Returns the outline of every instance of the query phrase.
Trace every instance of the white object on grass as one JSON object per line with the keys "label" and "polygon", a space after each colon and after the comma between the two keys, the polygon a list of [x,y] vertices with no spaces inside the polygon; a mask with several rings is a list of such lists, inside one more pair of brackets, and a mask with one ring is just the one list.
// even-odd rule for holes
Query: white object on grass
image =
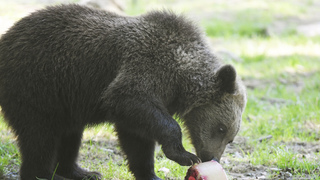
{"label": "white object on grass", "polygon": [[193,166],[189,168],[187,175],[185,178],[185,180],[228,180],[228,179],[224,170],[222,166],[216,161],[208,161],[210,162],[206,162],[194,165]]}

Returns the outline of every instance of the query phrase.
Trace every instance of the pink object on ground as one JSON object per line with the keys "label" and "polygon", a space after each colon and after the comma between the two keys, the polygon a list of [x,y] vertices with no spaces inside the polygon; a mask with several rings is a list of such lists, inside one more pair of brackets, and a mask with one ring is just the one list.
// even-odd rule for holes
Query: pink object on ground
{"label": "pink object on ground", "polygon": [[221,165],[216,161],[212,161],[214,160],[210,161],[194,165],[188,169],[187,176],[186,174],[185,180],[228,180],[225,172]]}

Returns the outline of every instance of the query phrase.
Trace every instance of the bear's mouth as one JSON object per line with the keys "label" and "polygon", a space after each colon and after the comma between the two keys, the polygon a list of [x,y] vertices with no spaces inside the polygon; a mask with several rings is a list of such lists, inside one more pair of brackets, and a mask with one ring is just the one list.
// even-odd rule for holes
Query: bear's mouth
{"label": "bear's mouth", "polygon": [[202,162],[212,161],[213,160],[219,162],[220,162],[220,158],[216,157],[211,153],[207,151],[202,151],[199,153],[197,153],[198,157],[200,158]]}

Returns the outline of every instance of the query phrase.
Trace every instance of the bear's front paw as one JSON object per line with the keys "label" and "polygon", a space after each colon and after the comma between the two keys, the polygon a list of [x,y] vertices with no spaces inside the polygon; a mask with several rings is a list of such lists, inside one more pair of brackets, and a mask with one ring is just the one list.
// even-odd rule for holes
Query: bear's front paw
{"label": "bear's front paw", "polygon": [[176,162],[182,166],[190,166],[196,163],[200,163],[201,161],[197,156],[193,154],[188,152],[184,149],[182,145],[180,145],[175,147],[169,146],[162,146],[162,149],[167,158]]}

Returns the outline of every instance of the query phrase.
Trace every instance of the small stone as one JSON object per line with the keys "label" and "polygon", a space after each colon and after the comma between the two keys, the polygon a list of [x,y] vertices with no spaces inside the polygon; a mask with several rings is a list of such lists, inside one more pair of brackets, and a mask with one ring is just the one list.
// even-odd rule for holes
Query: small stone
{"label": "small stone", "polygon": [[114,150],[106,148],[99,148],[102,150],[107,152],[114,153]]}
{"label": "small stone", "polygon": [[231,162],[227,160],[229,159],[225,159],[223,164],[229,165],[230,163]]}
{"label": "small stone", "polygon": [[246,176],[250,176],[250,177],[254,176],[253,173],[247,173],[243,174]]}
{"label": "small stone", "polygon": [[266,176],[267,174],[267,172],[261,172],[261,175]]}
{"label": "small stone", "polygon": [[169,169],[165,167],[162,167],[157,171],[162,172],[165,174],[167,174],[171,171]]}
{"label": "small stone", "polygon": [[281,171],[281,169],[277,168],[270,168],[271,171]]}
{"label": "small stone", "polygon": [[234,155],[235,158],[243,158],[239,152],[235,152]]}
{"label": "small stone", "polygon": [[284,175],[286,177],[292,177],[292,174],[288,172],[285,172]]}

